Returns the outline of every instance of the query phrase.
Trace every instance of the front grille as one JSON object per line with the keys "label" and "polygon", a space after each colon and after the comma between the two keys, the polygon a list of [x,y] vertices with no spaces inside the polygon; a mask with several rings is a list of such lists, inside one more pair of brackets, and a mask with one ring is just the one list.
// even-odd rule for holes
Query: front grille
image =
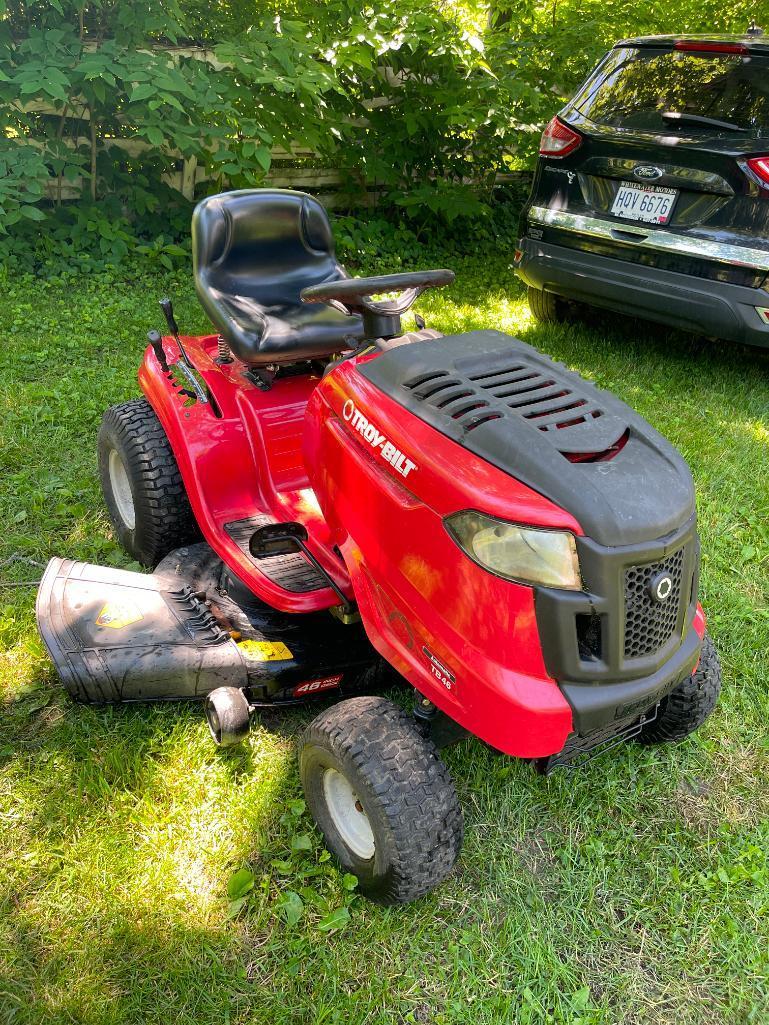
{"label": "front grille", "polygon": [[[681,589],[685,548],[681,548],[663,561],[627,567],[624,574],[625,614],[624,652],[626,658],[636,658],[648,655],[656,651],[669,641],[675,630],[681,603]],[[659,603],[652,598],[649,584],[659,573],[668,573],[672,581],[671,593],[665,602]]]}

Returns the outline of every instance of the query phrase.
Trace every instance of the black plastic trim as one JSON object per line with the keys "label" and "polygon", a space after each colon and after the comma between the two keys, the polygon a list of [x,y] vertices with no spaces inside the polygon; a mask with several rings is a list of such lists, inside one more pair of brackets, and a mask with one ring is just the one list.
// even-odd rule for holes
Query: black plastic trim
{"label": "black plastic trim", "polygon": [[224,527],[225,531],[253,563],[260,572],[285,590],[292,593],[308,593],[328,586],[328,581],[308,560],[303,552],[299,551],[290,554],[269,556],[257,559],[251,554],[249,543],[256,530],[267,525],[271,526],[275,523],[269,516],[258,515],[227,523]]}
{"label": "black plastic trim", "polygon": [[[615,548],[603,546],[586,537],[576,538],[585,591],[577,592],[546,588],[535,588],[535,605],[539,635],[547,671],[557,682],[573,709],[575,730],[580,734],[629,715],[640,701],[639,713],[648,708],[693,668],[701,645],[693,626],[699,577],[699,543],[694,516],[681,529],[656,542]],[[628,567],[660,562],[678,552],[684,553],[675,626],[669,638],[657,649],[641,657],[625,656],[625,571]],[[580,642],[579,619],[582,615],[600,617],[601,646],[599,655],[588,653]]]}
{"label": "black plastic trim", "polygon": [[645,266],[636,261],[616,259],[545,241],[523,238],[519,245],[522,255],[516,271],[526,284],[571,299],[660,322],[679,329],[757,346],[769,347],[769,324],[763,324],[755,308],[769,306],[769,293],[763,288],[751,288],[729,282]]}
{"label": "black plastic trim", "polygon": [[701,640],[694,629],[690,627],[678,651],[657,671],[641,679],[604,684],[562,683],[561,690],[572,708],[574,730],[581,736],[617,720],[621,720],[632,714],[639,714],[651,708],[664,697],[680,682],[693,672],[701,650]]}

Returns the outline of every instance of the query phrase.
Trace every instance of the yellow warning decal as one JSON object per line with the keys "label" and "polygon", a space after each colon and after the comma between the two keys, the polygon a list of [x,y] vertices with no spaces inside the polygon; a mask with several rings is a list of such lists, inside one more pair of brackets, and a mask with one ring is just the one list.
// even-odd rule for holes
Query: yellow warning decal
{"label": "yellow warning decal", "polygon": [[293,656],[289,648],[281,642],[245,640],[238,643],[238,647],[246,659],[261,662],[291,660]]}
{"label": "yellow warning decal", "polygon": [[138,607],[132,603],[120,602],[111,602],[104,605],[95,622],[97,626],[115,629],[119,629],[140,621],[144,618]]}

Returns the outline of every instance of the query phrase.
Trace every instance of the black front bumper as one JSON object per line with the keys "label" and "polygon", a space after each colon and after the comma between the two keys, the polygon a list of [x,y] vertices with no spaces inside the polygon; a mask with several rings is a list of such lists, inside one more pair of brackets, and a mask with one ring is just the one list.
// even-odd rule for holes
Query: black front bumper
{"label": "black front bumper", "polygon": [[529,238],[523,238],[518,245],[522,254],[515,271],[529,286],[552,292],[565,298],[613,309],[619,312],[661,322],[683,330],[759,346],[769,346],[769,323],[764,325],[755,307],[769,307],[769,291],[646,266],[626,260],[620,260]]}
{"label": "black front bumper", "polygon": [[575,731],[581,738],[615,724],[619,727],[629,719],[639,715],[651,709],[694,671],[700,655],[701,640],[691,624],[681,645],[675,653],[661,668],[649,675],[635,680],[618,683],[561,683],[560,688],[572,708]]}
{"label": "black front bumper", "polygon": [[[651,709],[695,668],[702,643],[693,625],[696,613],[699,570],[699,544],[694,517],[672,534],[656,541],[616,547],[603,546],[584,536],[576,539],[584,588],[581,592],[537,587],[535,601],[538,629],[547,672],[556,680],[572,709],[575,732],[582,737],[621,724]],[[656,604],[649,594],[649,582],[659,573],[671,573],[674,584],[667,604]]]}

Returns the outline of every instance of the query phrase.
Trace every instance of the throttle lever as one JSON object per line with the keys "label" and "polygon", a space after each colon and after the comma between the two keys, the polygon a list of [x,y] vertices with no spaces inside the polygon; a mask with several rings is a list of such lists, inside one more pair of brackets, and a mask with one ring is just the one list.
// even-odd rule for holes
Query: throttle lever
{"label": "throttle lever", "polygon": [[154,353],[163,373],[169,373],[169,365],[163,348],[161,335],[157,330],[153,329],[148,332],[147,337],[148,341],[153,349]]}
{"label": "throttle lever", "polygon": [[188,356],[181,340],[178,326],[174,316],[171,298],[165,297],[158,301],[165,316],[166,321],[170,331],[179,349],[182,358],[187,367],[193,370],[193,365]]}
{"label": "throttle lever", "polygon": [[158,301],[163,312],[171,334],[177,339],[179,335],[179,329],[174,316],[172,302],[169,297],[165,297]]}

